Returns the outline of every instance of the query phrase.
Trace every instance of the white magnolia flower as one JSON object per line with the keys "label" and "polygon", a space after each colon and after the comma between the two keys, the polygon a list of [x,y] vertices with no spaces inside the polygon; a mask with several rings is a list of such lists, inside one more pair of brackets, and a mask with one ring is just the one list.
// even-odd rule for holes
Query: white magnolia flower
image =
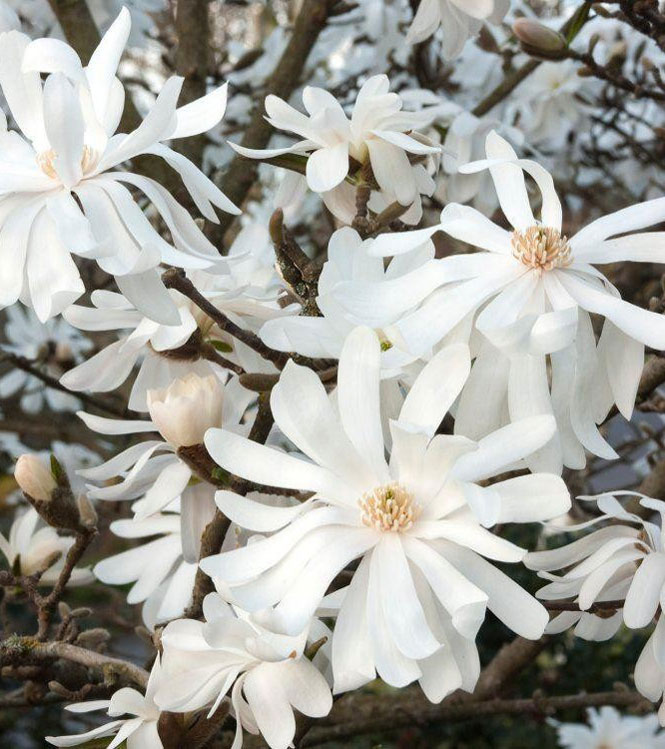
{"label": "white magnolia flower", "polygon": [[[127,595],[128,604],[143,604],[142,615],[145,625],[152,630],[156,625],[182,616],[191,602],[198,562],[201,534],[214,515],[214,489],[207,484],[199,483],[184,489],[182,498],[170,504],[166,512],[155,514],[143,520],[125,519],[112,522],[109,529],[120,538],[147,539],[140,545],[111,556],[97,563],[93,570],[96,577],[104,583],[115,585],[133,584]],[[189,518],[198,525],[190,529],[182,528],[179,505],[195,502],[202,510]]]}
{"label": "white magnolia flower", "polygon": [[[661,611],[661,599],[665,599],[665,540],[663,526],[665,502],[633,492],[622,491],[583,499],[594,501],[603,514],[577,526],[572,526],[572,530],[587,528],[608,520],[610,524],[558,549],[529,553],[525,559],[526,567],[539,571],[539,575],[551,582],[537,592],[537,597],[546,600],[574,599],[582,612],[586,611],[597,601],[623,601],[622,610],[604,622],[580,621],[581,635],[584,639],[603,640],[615,632],[622,618],[627,628],[638,629],[649,626]],[[638,691],[653,702],[661,699],[665,689],[665,617],[660,614],[654,631],[643,650],[635,667],[634,679]],[[619,496],[639,497],[639,505],[660,516],[660,525],[625,510],[618,500]],[[561,631],[575,622],[578,614],[566,612],[553,621],[552,631]],[[659,714],[661,723],[665,725],[665,708],[661,707]],[[567,569],[564,575],[554,575],[552,571]]]}
{"label": "white magnolia flower", "polygon": [[589,79],[578,76],[579,65],[573,59],[553,62],[544,62],[517,88],[515,99],[509,109],[519,116],[519,126],[527,136],[529,143],[536,145],[545,144],[551,148],[563,148],[569,134],[573,131],[580,132],[586,114],[580,96],[589,85]]}
{"label": "white magnolia flower", "polygon": [[[111,330],[131,331],[61,377],[61,384],[74,391],[86,390],[103,392],[115,389],[125,381],[140,360],[140,368],[131,390],[128,406],[134,410],[147,411],[146,390],[167,387],[173,380],[192,372],[205,376],[211,374],[222,375],[224,371],[218,364],[203,358],[201,345],[208,344],[221,349],[223,356],[249,372],[275,372],[273,366],[241,342],[220,330],[216,324],[185,296],[174,290],[169,292],[179,316],[179,324],[164,325],[147,317],[128,299],[120,294],[96,289],[91,296],[94,308],[73,305],[64,312],[65,319],[77,328],[90,331]],[[189,277],[200,292],[233,322],[256,333],[264,321],[272,317],[293,314],[299,309],[298,304],[282,308],[277,300],[277,285],[267,278],[262,264],[244,251],[255,232],[243,235],[243,243],[231,262],[233,269],[231,273],[213,274],[203,271],[191,272]]]}
{"label": "white magnolia flower", "polygon": [[349,176],[352,158],[356,170],[364,164],[369,164],[379,189],[386,194],[385,203],[397,201],[404,206],[419,205],[420,193],[431,194],[435,186],[423,163],[412,165],[409,154],[420,162],[441,153],[441,149],[413,131],[431,121],[427,112],[404,112],[399,94],[389,92],[389,81],[386,75],[376,75],[367,80],[358,93],[350,120],[338,102],[327,90],[308,86],[303,91],[303,102],[308,114],[303,114],[272,94],[266,98],[265,106],[269,122],[278,129],[296,133],[304,139],[289,147],[263,150],[249,149],[231,143],[236,151],[250,158],[264,159],[290,153],[308,154],[306,170],[307,184],[312,191],[320,193],[335,215],[343,207],[337,204],[354,199],[355,191],[351,185],[344,186],[344,180]]}
{"label": "white magnolia flower", "polygon": [[[387,256],[412,251],[439,230],[486,251],[467,255],[455,255],[436,261],[437,267],[418,270],[395,283],[389,296],[378,283],[354,282],[344,284],[340,292],[356,309],[376,310],[378,305],[398,320],[387,333],[414,356],[425,356],[466,316],[474,316],[474,327],[488,342],[479,355],[459,406],[456,431],[476,439],[505,421],[540,413],[554,413],[559,431],[538,465],[558,473],[562,463],[574,469],[585,465],[584,448],[606,459],[617,456],[595,426],[604,420],[614,402],[625,417],[630,418],[643,365],[645,344],[658,350],[665,348],[665,317],[623,301],[617,290],[592,264],[620,261],[657,262],[665,260],[665,246],[662,233],[630,233],[665,219],[665,198],[638,204],[596,220],[569,239],[562,234],[562,209],[550,175],[538,163],[518,158],[510,145],[494,132],[487,137],[487,160],[467,165],[461,171],[472,173],[489,168],[504,213],[514,229],[512,233],[496,225],[471,207],[449,203],[443,211],[440,225],[418,231],[381,235],[371,245],[370,252]],[[542,221],[538,221],[531,211],[523,172],[535,178],[542,196]],[[597,349],[590,313],[606,318]],[[402,313],[418,299],[426,300],[406,316]],[[551,356],[552,382],[548,382],[546,354]],[[442,282],[432,294],[438,273]],[[498,348],[505,354],[503,358],[495,356]]]}
{"label": "white magnolia flower", "polygon": [[[117,719],[81,734],[60,736],[56,737],[50,736],[45,737],[47,742],[57,747],[69,747],[84,744],[95,739],[114,737],[108,744],[107,749],[112,749],[126,744],[127,749],[164,749],[158,731],[160,711],[154,701],[154,696],[163,677],[161,671],[159,655],[152,668],[146,689],[145,696],[133,688],[125,687],[115,692],[110,700],[96,700],[68,705],[65,709],[78,714],[105,709],[108,716]],[[129,718],[117,718],[126,714],[136,716]]]}
{"label": "white magnolia flower", "polygon": [[169,623],[162,633],[164,680],[156,695],[157,702],[163,709],[175,712],[187,712],[210,706],[209,715],[213,714],[228,693],[237,726],[232,749],[241,748],[243,729],[253,734],[261,734],[271,749],[287,749],[292,743],[296,728],[294,709],[310,717],[322,717],[328,714],[332,706],[332,697],[326,680],[313,663],[302,655],[307,633],[294,637],[273,634],[239,611],[235,612],[217,594],[209,594],[204,601],[205,622],[184,619]]}
{"label": "white magnolia flower", "polygon": [[614,707],[604,706],[597,711],[591,708],[587,710],[588,724],[561,723],[553,722],[557,729],[559,746],[563,749],[663,749],[665,745],[665,733],[659,730],[659,724],[657,716],[653,714],[642,716],[622,716]]}
{"label": "white magnolia flower", "polygon": [[[136,520],[144,520],[167,507],[177,497],[181,496],[181,531],[184,547],[197,550],[201,531],[209,518],[210,504],[206,495],[198,492],[185,492],[193,476],[192,468],[177,454],[180,445],[157,439],[151,439],[131,446],[101,465],[78,472],[88,480],[103,482],[122,475],[122,480],[116,484],[102,486],[88,485],[89,497],[96,499],[116,501],[143,498],[135,507]],[[250,402],[255,398],[255,394],[244,389],[234,377],[224,386],[218,380],[215,385],[221,392],[215,399],[224,404],[220,412],[191,415],[188,419],[202,417],[209,426],[222,426],[245,434],[249,428],[240,423]],[[79,412],[78,414],[89,428],[100,434],[143,434],[160,431],[152,420],[126,420],[110,419]],[[190,401],[188,405],[196,409],[196,401]],[[174,387],[181,388],[180,384],[174,383]],[[200,380],[197,375],[189,375]]]}
{"label": "white magnolia flower", "polygon": [[[130,15],[125,8],[100,42],[85,69],[71,46],[54,39],[31,40],[16,30],[0,35],[0,86],[21,132],[0,129],[0,234],[4,247],[11,247],[12,257],[0,264],[0,305],[9,306],[21,298],[43,321],[61,312],[85,290],[70,254],[96,260],[102,269],[115,277],[121,291],[141,310],[163,323],[178,324],[178,313],[158,275],[160,261],[183,267],[207,267],[219,261],[219,255],[189,215],[160,184],[148,178],[114,168],[143,153],[162,157],[180,176],[198,208],[208,220],[217,221],[214,205],[235,214],[239,211],[197,167],[180,154],[163,145],[163,141],[198,134],[215,125],[223,116],[226,100],[225,86],[180,109],[175,109],[183,78],[168,79],[146,119],[130,135],[114,134],[122,116],[125,93],[115,73],[130,30]],[[146,195],[168,227],[175,247],[165,241],[149,222],[125,185],[137,188]],[[40,73],[49,73],[42,85]]]}
{"label": "white magnolia flower", "polygon": [[[83,358],[83,354],[89,351],[93,345],[92,341],[59,317],[42,323],[32,310],[14,304],[6,310],[7,322],[4,329],[6,341],[2,346],[6,350],[35,362],[43,368],[50,376],[58,378]],[[0,398],[8,398],[21,391],[20,405],[23,410],[29,413],[38,413],[47,406],[55,411],[73,411],[81,405],[76,397],[46,386],[42,380],[16,367],[0,378]]]}
{"label": "white magnolia flower", "polygon": [[201,569],[224,583],[234,603],[253,612],[278,604],[266,617],[270,626],[294,636],[305,628],[334,578],[353,560],[361,560],[343,602],[333,635],[332,662],[336,692],[357,688],[379,674],[389,684],[400,687],[418,679],[430,700],[437,701],[459,686],[472,691],[479,669],[474,640],[488,606],[502,621],[526,638],[539,638],[548,620],[545,609],[486,559],[518,563],[526,552],[484,529],[498,522],[528,522],[558,515],[571,505],[567,490],[559,477],[545,474],[527,475],[482,488],[477,482],[523,464],[523,458],[550,440],[555,425],[551,417],[543,416],[512,425],[477,443],[462,437],[434,434],[467,378],[470,363],[467,345],[457,344],[441,351],[423,370],[406,397],[397,421],[391,421],[392,447],[390,462],[386,462],[379,401],[381,344],[369,328],[356,328],[348,337],[339,362],[336,409],[314,371],[289,361],[271,395],[271,406],[277,426],[310,460],[304,460],[247,440],[228,431],[213,429],[206,436],[208,451],[223,468],[253,481],[316,493],[311,500],[291,508],[266,507],[228,491],[217,492],[217,507],[242,528],[272,535],[242,548],[203,559]]}
{"label": "white magnolia flower", "polygon": [[339,359],[347,335],[355,328],[362,325],[372,327],[380,338],[382,350],[382,368],[385,372],[396,371],[417,358],[395,346],[388,331],[398,320],[378,306],[370,311],[364,304],[358,312],[339,290],[345,282],[372,282],[380,286],[386,296],[390,295],[395,282],[408,279],[412,272],[434,267],[434,245],[429,241],[416,251],[393,259],[384,269],[383,259],[372,255],[370,251],[373,240],[362,240],[354,229],[344,227],[334,232],[329,241],[327,256],[318,281],[316,302],[322,316],[293,316],[277,318],[264,322],[259,334],[265,344],[276,350],[299,353],[303,356]]}
{"label": "white magnolia flower", "polygon": [[[14,568],[22,575],[31,575],[40,570],[53,554],[60,553],[61,557],[47,569],[40,579],[41,584],[54,584],[57,580],[64,564],[64,557],[75,540],[71,537],[58,535],[54,528],[43,525],[38,514],[33,508],[19,510],[14,520],[7,539],[0,532],[0,551],[6,558],[10,568]],[[75,568],[69,580],[69,585],[82,585],[90,583],[94,578],[88,568]]]}
{"label": "white magnolia flower", "polygon": [[500,24],[510,7],[510,0],[421,0],[407,36],[407,42],[412,43],[421,42],[433,34],[441,25],[444,29],[443,54],[446,59],[452,59],[460,54],[468,38],[478,33],[485,21],[495,24]]}

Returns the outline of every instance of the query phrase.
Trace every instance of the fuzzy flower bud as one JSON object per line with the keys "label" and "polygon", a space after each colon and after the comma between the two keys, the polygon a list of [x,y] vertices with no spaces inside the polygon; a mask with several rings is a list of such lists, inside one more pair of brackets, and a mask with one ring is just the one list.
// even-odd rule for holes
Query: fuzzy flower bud
{"label": "fuzzy flower bud", "polygon": [[565,50],[567,45],[566,40],[558,31],[549,28],[533,19],[519,18],[513,23],[513,32],[522,45],[524,51],[535,56],[551,59],[562,59]]}
{"label": "fuzzy flower bud", "polygon": [[14,472],[14,476],[19,486],[24,493],[33,499],[44,502],[50,501],[57,484],[48,466],[37,455],[23,454],[18,458]]}
{"label": "fuzzy flower bud", "polygon": [[196,374],[190,374],[183,378],[176,380],[164,389],[149,390],[147,396],[148,406],[151,418],[166,441],[176,448],[191,446],[203,443],[205,433],[209,428],[221,426],[224,389],[220,381],[214,376],[201,377]]}

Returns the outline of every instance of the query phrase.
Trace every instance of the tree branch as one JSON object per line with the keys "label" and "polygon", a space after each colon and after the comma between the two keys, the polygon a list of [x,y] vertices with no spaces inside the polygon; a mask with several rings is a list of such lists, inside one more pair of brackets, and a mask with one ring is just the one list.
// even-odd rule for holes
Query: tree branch
{"label": "tree branch", "polygon": [[[265,93],[287,100],[298,85],[301,74],[307,59],[333,8],[337,4],[337,0],[304,0],[299,14],[295,22],[291,38],[267,83]],[[221,179],[221,189],[236,205],[241,206],[256,178],[259,162],[251,162],[236,155]],[[265,120],[263,100],[260,102],[244,132],[241,145],[248,148],[264,148],[268,143],[274,131],[271,125]],[[219,231],[221,237],[229,227],[235,216],[225,214],[220,218]]]}
{"label": "tree branch", "polygon": [[638,692],[625,690],[618,691],[550,697],[535,696],[531,698],[519,699],[495,699],[480,701],[474,700],[465,704],[443,704],[419,707],[417,712],[395,712],[390,720],[369,718],[362,722],[358,721],[335,725],[315,728],[303,742],[302,747],[316,746],[331,741],[338,741],[365,733],[392,730],[414,724],[421,726],[433,723],[460,721],[492,715],[505,714],[528,714],[536,716],[549,716],[561,710],[578,709],[595,706],[613,705],[622,707],[633,706],[641,706],[652,711],[653,705]]}
{"label": "tree branch", "polygon": [[0,666],[11,666],[24,665],[28,663],[40,663],[58,659],[77,663],[100,673],[108,681],[120,680],[129,684],[136,684],[142,688],[146,687],[149,675],[144,669],[128,661],[98,653],[72,644],[61,642],[40,642],[34,638],[13,636],[0,643]]}
{"label": "tree branch", "polygon": [[126,408],[121,408],[111,404],[101,399],[84,392],[75,392],[71,391],[63,385],[54,377],[45,372],[41,371],[32,361],[22,356],[6,351],[0,352],[0,362],[5,361],[40,380],[48,387],[66,393],[75,397],[84,403],[97,409],[114,415],[122,418],[126,418],[135,413]]}
{"label": "tree branch", "polygon": [[[175,28],[177,36],[177,46],[175,56],[176,72],[185,78],[181,95],[181,104],[187,104],[205,95],[209,63],[209,41],[210,35],[208,10],[209,0],[177,0],[175,12]],[[178,141],[177,149],[199,167],[202,162],[203,149],[206,143],[206,137],[204,133]]]}
{"label": "tree branch", "polygon": [[174,268],[163,272],[162,279],[165,286],[176,290],[188,298],[212,319],[221,329],[236,338],[274,364],[278,369],[282,369],[288,360],[288,355],[274,350],[265,345],[257,335],[248,330],[242,328],[229,319],[224,313],[219,310],[197,290],[189,279],[185,276],[183,271]]}

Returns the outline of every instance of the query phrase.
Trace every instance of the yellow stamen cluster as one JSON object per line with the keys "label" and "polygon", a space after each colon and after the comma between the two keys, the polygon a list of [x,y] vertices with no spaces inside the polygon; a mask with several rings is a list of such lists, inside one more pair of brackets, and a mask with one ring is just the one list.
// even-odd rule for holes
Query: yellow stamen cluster
{"label": "yellow stamen cluster", "polygon": [[[37,155],[36,159],[39,166],[46,175],[53,179],[59,179],[54,164],[57,154],[53,148]],[[94,167],[97,161],[97,155],[95,151],[88,146],[84,146],[81,161],[81,168],[84,175],[91,171]]]}
{"label": "yellow stamen cluster", "polygon": [[361,518],[362,522],[365,526],[386,532],[397,532],[409,530],[420,514],[420,509],[409,492],[397,482],[379,487],[370,492],[365,493],[358,503],[362,513]]}
{"label": "yellow stamen cluster", "polygon": [[571,250],[567,237],[561,235],[558,230],[550,227],[533,226],[524,231],[514,231],[511,240],[514,257],[525,265],[540,272],[568,266],[572,263]]}

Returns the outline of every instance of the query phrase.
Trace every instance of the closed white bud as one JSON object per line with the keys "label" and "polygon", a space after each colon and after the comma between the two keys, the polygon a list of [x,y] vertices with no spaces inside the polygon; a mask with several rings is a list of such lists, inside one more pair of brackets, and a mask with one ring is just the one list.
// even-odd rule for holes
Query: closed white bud
{"label": "closed white bud", "polygon": [[176,448],[189,446],[203,443],[205,433],[209,428],[221,426],[224,389],[220,381],[214,376],[201,377],[195,374],[190,374],[183,378],[176,380],[164,389],[149,390],[147,394],[148,406],[151,418],[166,441]]}
{"label": "closed white bud", "polygon": [[50,501],[53,492],[57,487],[56,482],[48,465],[35,455],[23,454],[18,459],[15,467],[14,476],[21,490],[30,497],[39,501]]}
{"label": "closed white bud", "polygon": [[557,31],[549,28],[532,19],[520,18],[513,23],[513,32],[528,52],[549,58],[558,59],[566,48],[567,44],[565,37]]}

